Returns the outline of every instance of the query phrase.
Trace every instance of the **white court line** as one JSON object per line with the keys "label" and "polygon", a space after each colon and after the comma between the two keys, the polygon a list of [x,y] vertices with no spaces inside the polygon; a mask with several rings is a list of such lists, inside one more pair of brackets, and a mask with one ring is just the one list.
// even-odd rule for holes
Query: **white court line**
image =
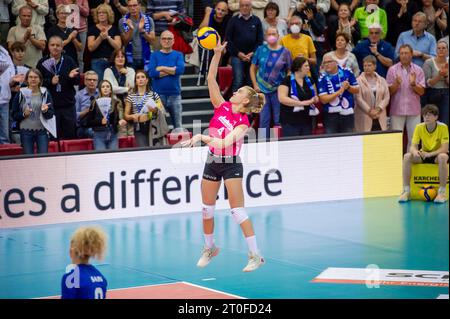
{"label": "white court line", "polygon": [[217,290],[210,288],[202,286],[187,282],[183,281],[182,282],[182,283],[193,286],[204,289],[212,291],[218,293],[223,294],[239,299],[248,299],[241,296],[236,295],[228,293],[218,290]]}

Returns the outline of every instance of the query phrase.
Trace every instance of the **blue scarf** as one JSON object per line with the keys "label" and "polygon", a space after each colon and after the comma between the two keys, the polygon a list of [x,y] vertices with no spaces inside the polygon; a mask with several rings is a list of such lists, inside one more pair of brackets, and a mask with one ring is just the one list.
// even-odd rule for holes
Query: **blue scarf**
{"label": "blue scarf", "polygon": [[[291,91],[290,93],[292,98],[300,100],[299,99],[299,97],[297,89],[297,83],[295,79],[295,74],[291,73],[290,77],[291,83]],[[312,92],[312,96],[316,96],[316,94],[312,83],[309,77],[305,75],[304,80],[305,82],[311,91]],[[309,115],[314,116],[319,114],[319,110],[316,108],[314,104],[312,104],[308,107],[310,107]]]}
{"label": "blue scarf", "polygon": [[[149,44],[141,33],[140,35],[142,47],[143,52],[142,53],[144,62],[144,66],[147,67],[150,61],[151,50]],[[126,53],[127,63],[132,64],[133,62],[133,46],[131,40],[126,47]],[[151,26],[150,19],[147,15],[143,15],[140,13],[138,22],[143,16],[145,21],[144,24],[144,29],[147,33],[151,31]],[[130,28],[126,22],[130,17],[130,15],[128,12],[122,19],[122,25],[125,32],[129,32]]]}

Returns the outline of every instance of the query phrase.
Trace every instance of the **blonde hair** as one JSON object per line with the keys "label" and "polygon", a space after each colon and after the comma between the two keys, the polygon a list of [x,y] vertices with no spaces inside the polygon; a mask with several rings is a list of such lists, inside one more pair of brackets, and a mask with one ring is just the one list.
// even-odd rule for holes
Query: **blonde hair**
{"label": "blonde hair", "polygon": [[76,230],[72,236],[71,243],[71,247],[78,258],[84,259],[92,257],[98,260],[103,259],[106,246],[107,237],[103,230],[99,228],[93,227],[83,227]]}
{"label": "blonde hair", "polygon": [[263,93],[257,93],[252,87],[248,86],[244,86],[248,93],[248,97],[249,101],[246,105],[242,107],[240,111],[244,113],[249,113],[247,112],[256,113],[260,113],[263,107],[265,102],[265,98]]}
{"label": "blonde hair", "polygon": [[114,13],[110,5],[106,4],[101,4],[95,9],[95,13],[94,14],[93,19],[96,24],[99,22],[98,19],[98,11],[102,10],[103,8],[107,13],[108,18],[108,22],[111,26],[112,25],[114,24],[114,20],[115,18]]}

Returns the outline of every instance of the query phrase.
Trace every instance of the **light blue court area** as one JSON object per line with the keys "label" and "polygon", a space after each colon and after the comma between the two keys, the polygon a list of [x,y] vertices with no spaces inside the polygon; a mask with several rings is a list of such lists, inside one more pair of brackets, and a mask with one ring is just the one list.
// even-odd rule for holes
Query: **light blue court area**
{"label": "light blue court area", "polygon": [[[262,268],[252,273],[241,272],[247,261],[247,247],[239,228],[226,210],[216,211],[216,243],[222,250],[206,269],[200,269],[195,266],[203,244],[200,212],[95,222],[0,230],[0,298],[32,298],[59,295],[61,277],[69,260],[69,243],[72,232],[81,225],[100,225],[109,235],[108,252],[104,261],[96,264],[108,280],[109,289],[114,289],[170,283],[185,282],[246,298],[417,298],[434,299],[441,295],[448,295],[449,243],[449,220],[448,203],[441,205],[423,202],[397,203],[395,196],[361,200],[352,200],[263,207],[248,209],[256,231],[259,246],[267,262]],[[436,279],[427,273],[434,271],[448,272],[443,287],[392,285],[378,285],[379,288],[369,288],[363,283],[340,283],[338,277],[336,282],[311,282],[328,268],[349,268],[349,274],[355,268],[365,269],[369,265],[375,265],[381,269],[401,270],[400,276]]]}

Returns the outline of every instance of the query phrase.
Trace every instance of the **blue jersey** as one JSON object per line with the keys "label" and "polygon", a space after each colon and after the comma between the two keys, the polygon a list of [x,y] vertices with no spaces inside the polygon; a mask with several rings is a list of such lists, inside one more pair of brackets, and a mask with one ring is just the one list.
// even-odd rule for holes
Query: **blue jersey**
{"label": "blue jersey", "polygon": [[[341,82],[348,81],[351,86],[360,86],[351,70],[346,68],[342,68],[338,65],[338,72],[332,75],[325,73],[321,74],[319,78],[317,87],[319,95],[332,94],[338,91],[341,87]],[[353,94],[346,89],[343,94],[337,97],[332,101],[328,103],[324,104],[324,111],[330,113],[338,113],[338,112],[342,115],[346,115],[353,114],[354,101]]]}
{"label": "blue jersey", "polygon": [[81,264],[79,265],[74,265],[71,270],[62,277],[61,286],[62,293],[61,294],[62,299],[106,299],[107,283],[106,278],[92,265]]}

